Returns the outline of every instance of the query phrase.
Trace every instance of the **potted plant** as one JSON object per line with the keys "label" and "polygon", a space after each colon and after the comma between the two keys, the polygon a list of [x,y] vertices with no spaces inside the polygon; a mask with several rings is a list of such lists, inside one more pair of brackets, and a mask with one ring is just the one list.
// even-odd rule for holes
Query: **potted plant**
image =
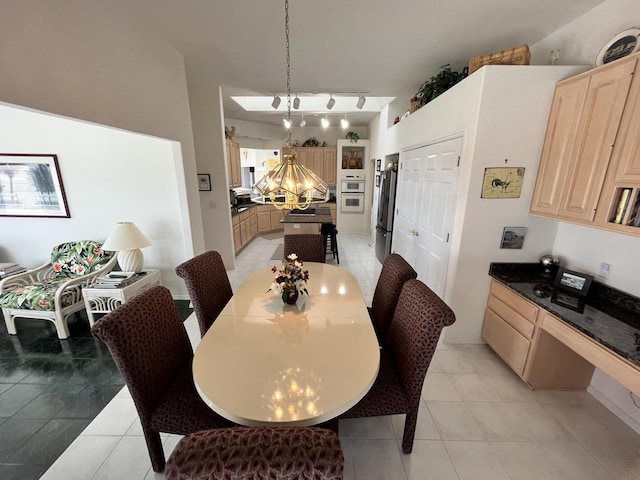
{"label": "potted plant", "polygon": [[456,71],[452,71],[451,65],[447,64],[440,67],[440,72],[422,84],[415,96],[412,98],[412,102],[418,101],[417,107],[419,108],[434,99],[459,82],[465,77],[465,75]]}
{"label": "potted plant", "polygon": [[350,143],[357,143],[359,139],[359,137],[358,133],[353,131],[349,131],[346,135],[345,138],[350,140]]}
{"label": "potted plant", "polygon": [[319,142],[315,137],[311,137],[305,141],[302,145],[304,147],[317,147],[319,146]]}

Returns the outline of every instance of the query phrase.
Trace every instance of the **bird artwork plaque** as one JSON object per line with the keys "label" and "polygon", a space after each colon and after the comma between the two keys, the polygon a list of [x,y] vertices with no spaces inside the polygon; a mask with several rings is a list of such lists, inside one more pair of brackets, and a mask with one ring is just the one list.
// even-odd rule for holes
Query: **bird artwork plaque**
{"label": "bird artwork plaque", "polygon": [[521,194],[525,168],[521,167],[494,167],[492,168],[485,168],[481,194],[481,198],[490,198],[494,199],[511,198],[519,198]]}

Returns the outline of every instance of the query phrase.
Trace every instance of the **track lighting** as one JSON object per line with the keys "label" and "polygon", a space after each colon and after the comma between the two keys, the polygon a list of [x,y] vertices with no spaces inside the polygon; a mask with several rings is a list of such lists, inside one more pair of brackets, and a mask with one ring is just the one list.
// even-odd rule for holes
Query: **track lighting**
{"label": "track lighting", "polygon": [[340,122],[342,129],[345,129],[349,127],[349,123],[345,115],[343,119],[340,120]]}
{"label": "track lighting", "polygon": [[358,100],[356,104],[356,106],[358,109],[362,109],[365,103],[366,99],[363,95],[360,94]]}
{"label": "track lighting", "polygon": [[290,119],[286,118],[283,120],[285,128],[290,129],[292,125],[292,123]]}
{"label": "track lighting", "polygon": [[334,107],[335,103],[335,99],[333,99],[332,94],[330,94],[330,98],[326,105],[327,109],[331,110]]}
{"label": "track lighting", "polygon": [[278,109],[279,106],[281,102],[281,98],[278,96],[274,95],[274,99],[271,104],[271,105],[274,109]]}
{"label": "track lighting", "polygon": [[305,127],[306,123],[305,119],[304,121],[304,117],[302,114],[301,119],[301,120],[299,124],[300,127]]}
{"label": "track lighting", "polygon": [[328,128],[330,126],[330,122],[328,120],[326,116],[325,117],[321,119],[321,124],[322,128]]}
{"label": "track lighting", "polygon": [[297,95],[293,101],[293,108],[297,110],[300,106],[300,100]]}

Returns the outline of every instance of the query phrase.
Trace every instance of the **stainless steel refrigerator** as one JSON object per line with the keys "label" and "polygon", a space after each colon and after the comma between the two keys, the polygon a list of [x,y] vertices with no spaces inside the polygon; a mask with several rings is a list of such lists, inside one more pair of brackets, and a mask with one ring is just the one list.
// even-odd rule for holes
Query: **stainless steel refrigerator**
{"label": "stainless steel refrigerator", "polygon": [[393,223],[394,217],[399,154],[385,156],[384,166],[381,170],[380,175],[381,175],[379,189],[375,250],[378,258],[382,263],[391,252]]}

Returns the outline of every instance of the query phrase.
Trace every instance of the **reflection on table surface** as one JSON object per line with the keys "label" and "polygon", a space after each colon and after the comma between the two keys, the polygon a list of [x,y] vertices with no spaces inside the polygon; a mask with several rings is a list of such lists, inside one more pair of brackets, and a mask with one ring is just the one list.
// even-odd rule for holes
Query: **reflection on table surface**
{"label": "reflection on table surface", "polygon": [[350,272],[335,266],[308,262],[304,264],[310,276],[307,286],[310,295],[301,295],[294,306],[285,305],[279,297],[268,291],[273,278],[270,268],[261,269],[250,275],[240,287],[198,346],[194,359],[194,379],[199,392],[207,404],[218,413],[237,423],[254,426],[275,424],[305,426],[324,422],[344,412],[360,400],[373,384],[379,367],[379,348],[357,280]]}

